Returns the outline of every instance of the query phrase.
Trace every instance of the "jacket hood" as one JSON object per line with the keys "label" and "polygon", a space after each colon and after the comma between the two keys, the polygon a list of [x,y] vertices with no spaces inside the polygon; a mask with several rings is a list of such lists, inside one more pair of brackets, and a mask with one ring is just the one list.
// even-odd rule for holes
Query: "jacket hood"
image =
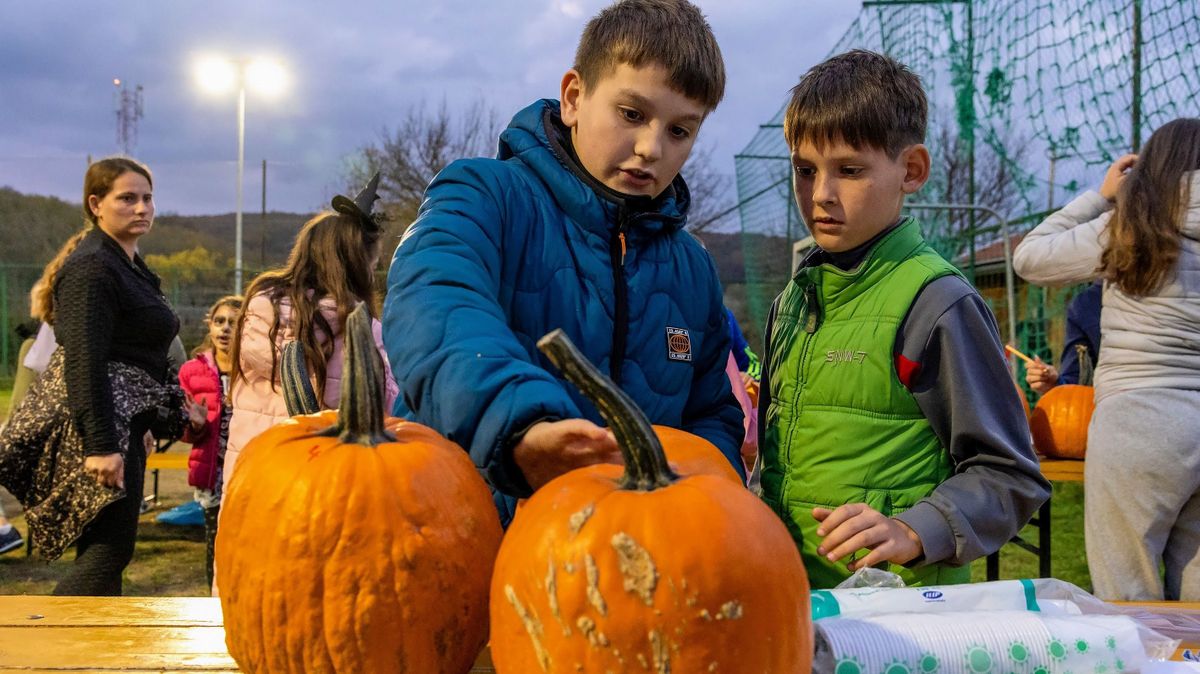
{"label": "jacket hood", "polygon": [[690,201],[690,193],[682,176],[676,176],[669,187],[656,198],[623,194],[609,188],[589,174],[578,162],[569,148],[570,142],[560,118],[560,103],[553,99],[542,99],[518,112],[500,137],[498,155],[499,160],[517,159],[531,169],[549,188],[559,206],[579,224],[604,234],[624,215],[628,220],[630,235],[653,235],[675,231],[684,226]]}

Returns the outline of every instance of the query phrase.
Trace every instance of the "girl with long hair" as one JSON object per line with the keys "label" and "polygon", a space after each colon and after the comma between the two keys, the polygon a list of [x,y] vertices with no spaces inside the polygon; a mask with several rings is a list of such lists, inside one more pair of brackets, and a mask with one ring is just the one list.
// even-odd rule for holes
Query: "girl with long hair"
{"label": "girl with long hair", "polygon": [[33,296],[34,315],[52,325],[59,345],[47,368],[15,410],[0,440],[0,481],[26,506],[32,543],[46,558],[56,558],[73,542],[77,548],[75,563],[53,592],[68,595],[120,595],[123,572],[133,556],[151,427],[168,435],[182,419],[181,397],[169,374],[168,353],[180,323],[161,292],[159,278],[146,265],[139,252],[139,240],[152,229],[155,210],[150,169],[127,157],[112,157],[92,163],[85,174],[83,195],[84,229],[70,239],[46,268]]}
{"label": "girl with long hair", "polygon": [[[377,347],[386,360],[377,313],[377,302],[373,272],[378,263],[381,247],[382,226],[370,213],[376,180],[353,202],[338,195],[332,203],[337,210],[320,213],[301,227],[285,267],[260,274],[250,285],[236,327],[232,356],[231,401],[233,411],[222,477],[226,487],[235,470],[238,455],[250,439],[289,416],[280,382],[280,356],[283,345],[292,339],[300,343],[320,406],[332,409],[338,406],[343,368],[343,328],[348,314],[360,303],[366,303],[373,318],[373,326]],[[386,396],[389,407],[399,391],[388,367]]]}
{"label": "girl with long hair", "polygon": [[1087,556],[1095,593],[1105,600],[1200,600],[1200,450],[1200,264],[1200,119],[1174,119],[1154,132],[1139,154],[1122,156],[1110,166],[1098,192],[1086,192],[1029,232],[1014,254],[1015,271],[1031,282],[1047,285],[1071,285],[1099,278],[1103,281],[1103,308],[1100,319],[1101,347],[1094,380],[1096,405],[1089,428],[1085,472],[1085,521]]}

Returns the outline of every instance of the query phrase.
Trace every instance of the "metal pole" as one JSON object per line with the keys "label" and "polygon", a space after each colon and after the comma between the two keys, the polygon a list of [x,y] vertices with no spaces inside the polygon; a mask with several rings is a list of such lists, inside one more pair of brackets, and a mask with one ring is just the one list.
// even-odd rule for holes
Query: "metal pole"
{"label": "metal pole", "polygon": [[1141,0],[1132,0],[1133,11],[1132,64],[1132,82],[1131,123],[1132,129],[1131,148],[1133,152],[1138,152],[1140,148],[1141,132],[1141,97],[1142,23]]}
{"label": "metal pole", "polygon": [[1055,178],[1057,155],[1051,151],[1049,159],[1050,159],[1048,186],[1048,195],[1047,210],[1054,210],[1055,184]]}
{"label": "metal pole", "polygon": [[239,87],[237,114],[237,181],[235,227],[235,284],[234,293],[240,295],[243,287],[243,249],[242,245],[243,229],[243,183],[244,161],[245,109],[245,86],[243,81]]}
{"label": "metal pole", "polygon": [[260,256],[259,273],[266,268],[265,261],[265,250],[267,219],[266,207],[267,201],[267,189],[266,185],[267,177],[267,159],[262,159],[262,177],[261,192],[262,198],[261,202],[260,241]]}
{"label": "metal pole", "polygon": [[[1016,308],[1010,232],[1008,220],[994,209],[984,206],[965,204],[935,203],[907,203],[903,208],[913,210],[939,210],[977,212],[986,214],[998,221],[1003,239],[1003,246],[1005,265],[1006,301],[1008,305],[1007,322],[1010,343],[1016,345]],[[1015,362],[1010,361],[1010,370],[1015,374]]]}

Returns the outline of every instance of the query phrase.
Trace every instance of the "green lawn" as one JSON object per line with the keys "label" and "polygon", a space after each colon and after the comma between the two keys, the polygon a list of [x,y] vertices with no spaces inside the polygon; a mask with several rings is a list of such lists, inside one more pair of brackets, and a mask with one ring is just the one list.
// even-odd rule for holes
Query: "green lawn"
{"label": "green lawn", "polygon": [[[153,520],[157,514],[192,498],[191,488],[186,485],[186,473],[182,471],[162,471],[160,479],[160,506],[142,516],[134,558],[124,575],[124,594],[132,596],[195,596],[208,594],[204,565],[205,550],[202,527],[181,527],[158,524]],[[39,559],[26,557],[25,548],[0,556],[0,594],[49,594],[72,563],[74,552],[70,549],[58,560],[48,563]],[[25,535],[27,528],[19,506],[6,491],[0,490],[0,499],[14,524]],[[147,474],[147,494],[152,490],[152,476]],[[186,451],[186,446],[177,446],[169,451]]]}

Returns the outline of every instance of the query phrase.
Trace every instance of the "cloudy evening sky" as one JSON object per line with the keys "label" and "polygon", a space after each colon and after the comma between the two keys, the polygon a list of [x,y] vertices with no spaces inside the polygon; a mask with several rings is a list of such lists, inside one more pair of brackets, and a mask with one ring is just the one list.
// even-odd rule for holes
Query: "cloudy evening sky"
{"label": "cloudy evening sky", "polygon": [[[147,2],[120,0],[111,3],[5,2],[0,19],[0,186],[78,200],[87,155],[99,157],[117,152],[113,77],[144,86],[144,113],[134,154],[155,171],[158,211],[197,214],[233,211],[235,196],[236,121],[234,93],[216,97],[200,93],[192,78],[192,63],[200,54],[271,55],[286,63],[293,82],[285,95],[272,101],[248,92],[246,126],[246,210],[259,210],[260,160],[268,159],[268,209],[306,212],[320,207],[339,186],[344,157],[395,124],[412,105],[445,101],[453,109],[483,97],[503,122],[536,97],[556,97],[561,76],[571,62],[577,37],[585,21],[606,3],[602,0],[443,0],[333,3],[298,0],[289,3],[242,0]],[[846,0],[699,0],[724,50],[729,80],[725,100],[703,128],[701,142],[712,146],[719,172],[733,174],[733,156],[777,109],[799,74],[825,56],[859,11],[859,3]]]}

